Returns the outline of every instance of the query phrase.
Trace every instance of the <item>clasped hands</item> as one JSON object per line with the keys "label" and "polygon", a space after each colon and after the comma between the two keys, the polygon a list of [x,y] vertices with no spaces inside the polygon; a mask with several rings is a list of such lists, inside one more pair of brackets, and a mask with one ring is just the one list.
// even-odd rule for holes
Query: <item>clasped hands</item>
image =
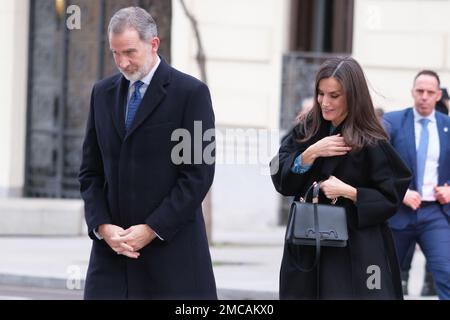
{"label": "clasped hands", "polygon": [[98,227],[98,232],[112,249],[118,254],[126,256],[130,258],[136,259],[141,255],[138,251],[150,243],[156,236],[155,232],[146,224],[141,224],[132,226],[125,230],[119,226],[111,224],[103,224]]}

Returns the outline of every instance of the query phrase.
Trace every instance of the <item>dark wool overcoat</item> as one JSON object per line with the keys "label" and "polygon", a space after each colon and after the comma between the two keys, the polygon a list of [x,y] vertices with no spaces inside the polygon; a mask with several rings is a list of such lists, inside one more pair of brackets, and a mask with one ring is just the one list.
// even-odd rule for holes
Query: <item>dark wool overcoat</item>
{"label": "dark wool overcoat", "polygon": [[[278,154],[271,162],[272,178],[276,190],[286,196],[293,196],[298,200],[315,181],[326,180],[331,174],[357,189],[357,202],[341,197],[336,204],[346,209],[349,236],[348,245],[342,248],[332,247],[322,247],[319,266],[309,272],[302,272],[296,266],[293,259],[302,267],[310,266],[314,259],[315,247],[285,244],[280,274],[280,299],[403,299],[399,268],[392,236],[386,221],[393,215],[401,204],[411,178],[411,173],[387,141],[381,141],[373,146],[367,146],[358,151],[353,151],[344,156],[317,158],[308,172],[297,174],[291,171],[295,158],[314,143],[327,136],[330,131],[330,123],[324,120],[318,134],[309,141],[299,143],[298,139],[303,137],[297,126],[283,141]],[[321,191],[319,199],[320,203],[331,204]],[[340,133],[342,128],[338,127],[334,133]],[[379,275],[378,281],[374,278],[375,272]]]}
{"label": "dark wool overcoat", "polygon": [[[206,85],[194,78],[173,69],[162,59],[140,104],[130,131],[125,133],[124,118],[129,81],[119,74],[97,82],[92,91],[90,111],[84,144],[80,174],[81,194],[85,202],[85,215],[89,234],[93,241],[85,287],[85,299],[217,299],[216,288],[203,218],[201,204],[212,183],[214,174],[214,161],[203,161],[202,152],[206,149],[212,150],[211,134],[214,127],[214,116],[209,91]],[[92,231],[102,224],[114,224],[125,228],[139,224],[148,224],[163,240],[156,238],[140,251],[139,259],[132,259],[115,253],[104,240],[98,240]],[[181,163],[173,159],[173,149],[182,141],[184,137],[189,147],[182,150],[175,148],[176,153],[192,160]],[[180,134],[171,135],[175,129],[183,129]],[[210,128],[209,134],[202,135]]]}

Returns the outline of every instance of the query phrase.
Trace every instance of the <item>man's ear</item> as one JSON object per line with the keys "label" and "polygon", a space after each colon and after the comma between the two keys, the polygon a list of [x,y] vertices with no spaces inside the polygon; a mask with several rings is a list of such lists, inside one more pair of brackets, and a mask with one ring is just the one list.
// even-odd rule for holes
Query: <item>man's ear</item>
{"label": "man's ear", "polygon": [[442,95],[442,90],[439,89],[437,92],[437,96],[436,101],[437,102],[441,99]]}
{"label": "man's ear", "polygon": [[157,52],[159,48],[160,43],[160,39],[157,37],[153,37],[150,41],[150,46],[151,44],[152,51]]}

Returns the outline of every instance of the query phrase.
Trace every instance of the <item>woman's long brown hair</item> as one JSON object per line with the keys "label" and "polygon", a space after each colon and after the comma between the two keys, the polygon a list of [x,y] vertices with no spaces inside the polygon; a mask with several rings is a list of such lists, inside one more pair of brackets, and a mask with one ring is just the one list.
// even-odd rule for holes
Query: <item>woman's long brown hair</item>
{"label": "woman's long brown hair", "polygon": [[303,142],[308,140],[318,133],[320,127],[324,120],[322,116],[321,106],[317,102],[319,81],[331,77],[336,79],[341,85],[346,96],[348,113],[342,124],[342,135],[346,144],[357,150],[367,145],[374,145],[380,140],[387,140],[388,136],[375,112],[373,104],[363,70],[357,61],[350,57],[334,58],[328,60],[322,64],[317,74],[315,82],[315,93],[314,106],[305,116],[301,118],[298,127],[303,137],[298,141]]}

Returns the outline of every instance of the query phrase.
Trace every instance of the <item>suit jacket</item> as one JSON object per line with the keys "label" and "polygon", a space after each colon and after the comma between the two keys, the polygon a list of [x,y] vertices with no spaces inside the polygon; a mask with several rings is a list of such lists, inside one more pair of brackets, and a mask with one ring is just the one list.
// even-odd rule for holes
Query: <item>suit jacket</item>
{"label": "suit jacket", "polygon": [[[83,149],[82,162],[79,175],[82,197],[85,202],[85,216],[89,234],[93,241],[85,288],[85,298],[104,299],[145,299],[150,298],[169,299],[213,299],[217,298],[215,283],[202,213],[201,204],[212,183],[214,174],[214,163],[209,164],[198,158],[198,152],[202,152],[212,142],[202,140],[204,131],[214,128],[214,117],[209,91],[206,85],[194,78],[173,69],[162,59],[140,104],[129,132],[125,133],[125,109],[129,82],[120,73],[96,83],[92,91],[89,115]],[[98,240],[93,233],[94,229],[107,222],[126,228],[138,224],[148,224],[164,241],[157,238],[140,250],[141,256],[135,260],[115,253],[104,240]],[[172,149],[181,141],[172,141],[172,132],[178,128],[191,135],[184,141],[192,150],[177,150],[192,161],[179,164],[172,162]]]}
{"label": "suit jacket", "polygon": [[[412,172],[414,177],[411,181],[409,189],[413,190],[417,190],[416,181],[416,174],[417,170],[416,157],[415,132],[414,125],[414,115],[413,108],[408,108],[403,110],[386,113],[384,115],[384,121],[385,127],[389,134],[391,143]],[[438,164],[438,183],[441,187],[446,182],[450,184],[450,117],[435,111],[436,121],[438,131],[440,150],[440,154]],[[402,229],[406,227],[414,216],[414,210],[407,206],[402,204],[396,215],[391,218],[389,222],[390,226],[395,229]],[[443,211],[450,219],[450,204],[442,206]]]}
{"label": "suit jacket", "polygon": [[[351,152],[344,156],[317,158],[307,172],[300,174],[292,173],[291,169],[296,157],[317,141],[327,136],[329,132],[329,122],[324,120],[318,134],[307,142],[297,142],[302,135],[298,127],[283,141],[278,154],[271,162],[273,183],[277,191],[286,196],[301,197],[313,182],[327,179],[331,174],[357,189],[357,202],[341,197],[336,204],[346,209],[349,235],[348,244],[345,248],[323,247],[321,251],[320,271],[302,272],[297,269],[288,248],[289,244],[285,245],[280,277],[280,299],[316,299],[316,275],[320,272],[320,299],[401,299],[402,295],[399,269],[393,239],[387,224],[387,219],[394,215],[402,200],[410,180],[410,172],[387,141],[381,141],[376,145],[364,147],[360,150]],[[381,289],[371,290],[367,288],[368,268],[372,265],[380,266]],[[310,246],[299,246],[299,262],[304,266],[310,265],[315,255],[315,248]],[[320,193],[319,203],[329,204],[330,200]],[[335,133],[341,133],[341,127],[337,127]]]}

